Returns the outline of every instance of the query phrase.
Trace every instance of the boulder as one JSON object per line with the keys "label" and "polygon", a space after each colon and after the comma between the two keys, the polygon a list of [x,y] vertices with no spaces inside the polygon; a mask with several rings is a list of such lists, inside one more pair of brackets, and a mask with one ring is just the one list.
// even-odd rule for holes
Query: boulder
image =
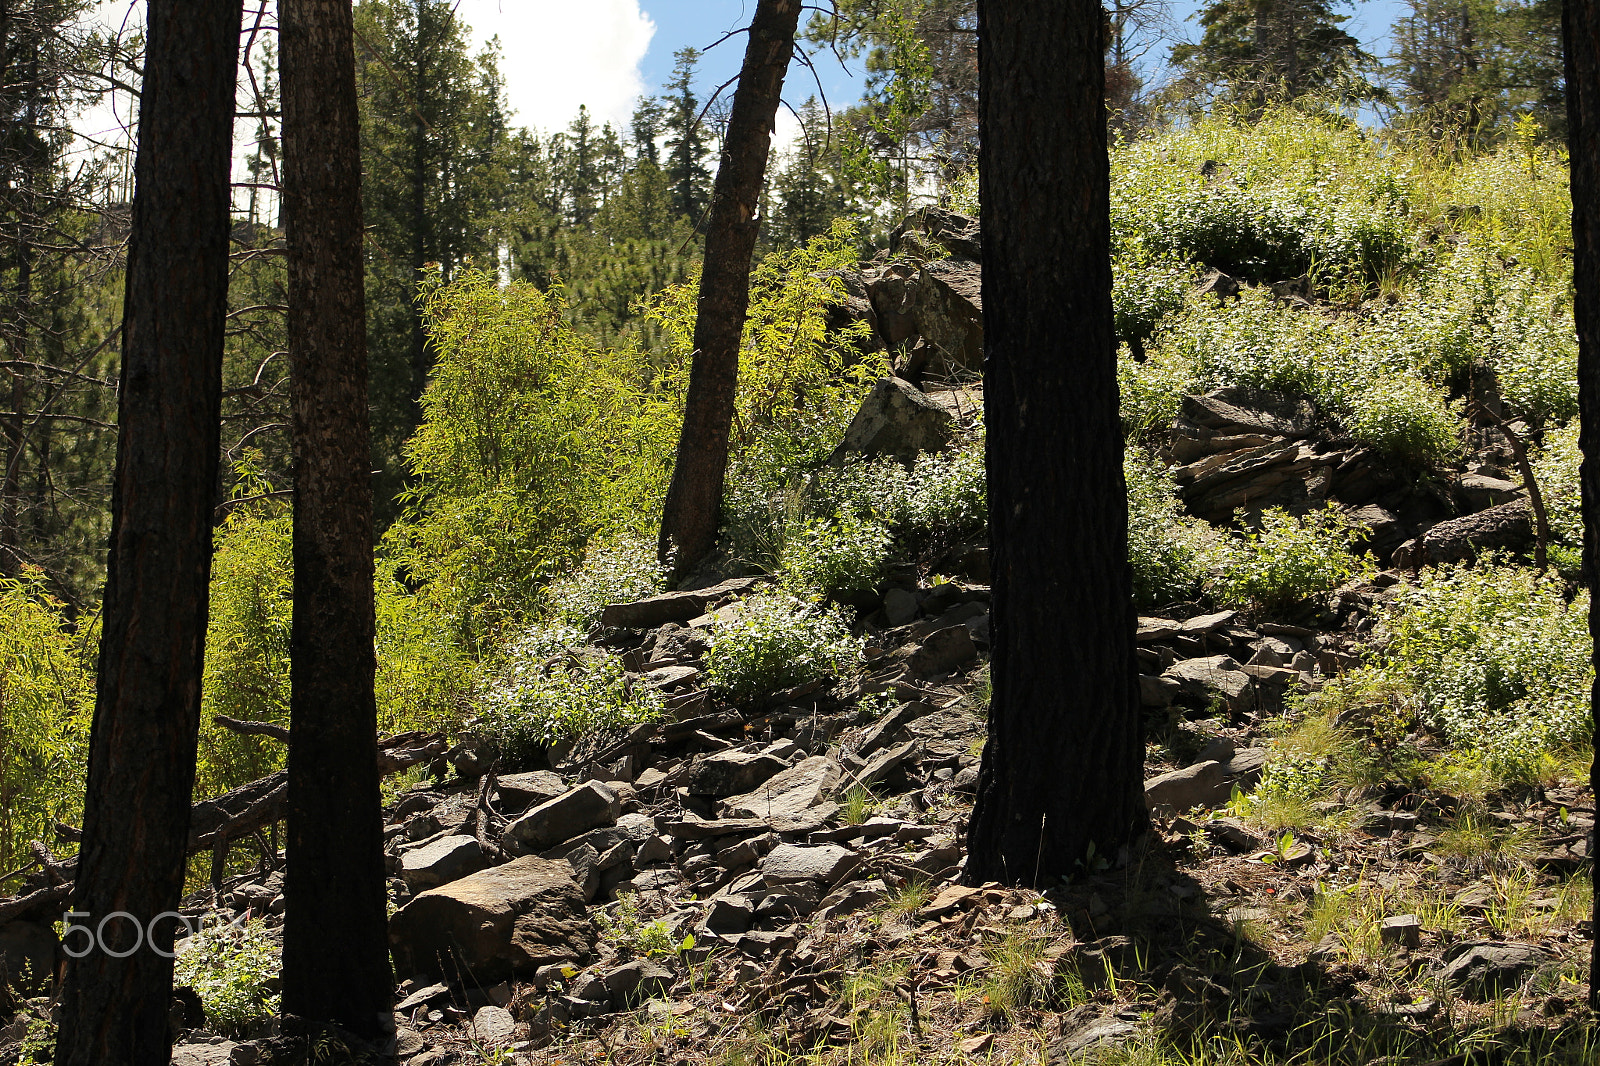
{"label": "boulder", "polygon": [[909,668],[915,673],[925,678],[948,673],[977,660],[978,654],[970,629],[963,623],[948,626],[929,634],[917,649],[912,651],[907,661]]}
{"label": "boulder", "polygon": [[1490,999],[1518,985],[1524,977],[1542,965],[1552,962],[1557,958],[1549,949],[1534,943],[1488,941],[1456,943],[1445,951],[1440,975],[1446,984],[1460,988],[1463,994],[1482,1000]]}
{"label": "boulder", "polygon": [[832,844],[809,846],[781,844],[766,856],[760,864],[760,872],[768,887],[806,881],[820,881],[830,885],[836,882],[857,863],[859,857],[857,853],[841,846]]}
{"label": "boulder", "polygon": [[1218,655],[1177,661],[1163,673],[1162,677],[1178,683],[1181,692],[1197,700],[1208,703],[1219,698],[1230,713],[1237,714],[1249,709],[1254,702],[1253,679],[1232,656]]}
{"label": "boulder", "polygon": [[746,577],[730,579],[704,589],[669,592],[628,603],[607,605],[602,609],[601,626],[617,628],[648,629],[670,622],[685,622],[704,614],[710,606],[723,600],[744,594],[754,589],[760,579]]}
{"label": "boulder", "polygon": [[515,975],[530,975],[541,966],[566,963],[581,964],[593,952],[596,934],[587,916],[583,896],[567,863],[526,856],[417,895],[390,919],[389,937],[398,972],[454,977],[465,970],[480,984],[495,983]]}
{"label": "boulder", "polygon": [[827,756],[814,756],[803,760],[775,775],[753,791],[723,800],[722,810],[726,818],[792,818],[824,802],[837,786],[840,778],[840,766]]}
{"label": "boulder", "polygon": [[458,879],[483,868],[485,863],[478,841],[471,835],[451,835],[401,853],[399,874],[413,892],[435,887]]}
{"label": "boulder", "polygon": [[716,797],[734,796],[749,792],[787,768],[786,761],[765,752],[749,752],[727,751],[711,755],[697,761],[688,768],[682,779],[682,785],[690,795]]}
{"label": "boulder", "polygon": [[473,1019],[472,1032],[474,1040],[485,1048],[490,1050],[507,1048],[512,1042],[515,1034],[516,1022],[510,1012],[500,1006],[490,1005],[479,1009]]}
{"label": "boulder", "polygon": [[540,804],[507,826],[504,835],[529,850],[542,850],[599,827],[615,825],[621,810],[621,800],[611,788],[597,781],[588,781],[555,798]]}
{"label": "boulder", "polygon": [[942,207],[928,206],[911,212],[890,234],[889,245],[891,253],[907,252],[937,257],[941,255],[981,262],[981,234],[979,220]]}
{"label": "boulder", "polygon": [[606,990],[611,996],[626,999],[631,997],[641,999],[664,993],[673,984],[673,974],[669,969],[648,958],[640,958],[617,967],[604,974],[603,981]]}
{"label": "boulder", "polygon": [[498,777],[496,782],[502,806],[521,810],[542,803],[559,796],[567,790],[567,786],[557,774],[549,771],[525,772]]}
{"label": "boulder", "polygon": [[1438,523],[1421,535],[1397,548],[1392,556],[1393,566],[1411,568],[1473,559],[1479,551],[1492,548],[1524,549],[1533,543],[1534,535],[1531,507],[1527,501],[1519,499],[1472,514]]}
{"label": "boulder", "polygon": [[918,332],[932,350],[927,357],[930,368],[946,373],[953,369],[981,370],[984,337],[981,264],[970,259],[945,259],[927,263],[922,269],[923,284],[919,290],[919,299],[913,313]]}
{"label": "boulder", "polygon": [[862,403],[829,461],[839,463],[848,452],[869,456],[888,455],[909,459],[921,452],[938,450],[952,438],[954,418],[946,410],[910,383],[895,377],[886,377],[879,380]]}
{"label": "boulder", "polygon": [[1154,813],[1182,812],[1198,806],[1212,806],[1225,800],[1230,796],[1232,787],[1227,780],[1221,762],[1205,761],[1186,768],[1162,774],[1146,782],[1144,788],[1147,807]]}

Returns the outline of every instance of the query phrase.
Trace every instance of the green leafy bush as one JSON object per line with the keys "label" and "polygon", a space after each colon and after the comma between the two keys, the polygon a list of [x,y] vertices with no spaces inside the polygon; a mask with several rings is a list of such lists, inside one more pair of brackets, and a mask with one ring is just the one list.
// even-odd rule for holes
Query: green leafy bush
{"label": "green leafy bush", "polygon": [[792,590],[803,595],[825,596],[829,593],[867,589],[875,586],[889,558],[891,537],[888,527],[880,522],[847,514],[836,519],[809,521],[788,534],[783,547],[782,582]]}
{"label": "green leafy bush", "polygon": [[6,620],[0,627],[0,872],[18,867],[31,839],[51,840],[55,820],[78,821],[94,702],[93,655],[99,630],[94,618],[83,621],[75,634],[68,626],[61,605],[47,594],[42,573],[29,569],[16,578],[0,578],[0,611]]}
{"label": "green leafy bush", "polygon": [[660,694],[626,679],[620,661],[608,656],[588,658],[564,647],[557,651],[562,636],[581,639],[575,631],[555,632],[542,627],[531,630],[509,653],[498,673],[485,685],[479,699],[479,715],[472,730],[495,746],[505,770],[517,770],[539,765],[547,748],[557,743],[618,731],[661,717],[665,706]]}
{"label": "green leafy bush", "polygon": [[1583,536],[1580,475],[1582,456],[1579,447],[1579,423],[1575,420],[1566,426],[1547,434],[1545,448],[1533,457],[1534,472],[1542,491],[1553,538],[1571,551],[1581,551]]}
{"label": "green leafy bush", "polygon": [[706,658],[708,680],[714,689],[734,700],[748,699],[848,671],[861,662],[863,642],[851,636],[844,622],[837,615],[783,593],[771,593],[748,598],[730,618],[719,619],[713,626]]}
{"label": "green leafy bush", "polygon": [[210,1024],[222,1035],[246,1036],[252,1024],[273,1017],[278,1009],[279,946],[263,922],[255,918],[240,924],[209,923],[177,944],[174,975],[176,985],[192,987],[200,999]]}
{"label": "green leafy bush", "polygon": [[1229,605],[1271,611],[1291,607],[1318,593],[1333,591],[1352,577],[1371,570],[1370,559],[1352,554],[1351,547],[1365,532],[1351,523],[1332,504],[1323,509],[1298,518],[1274,507],[1263,512],[1260,530],[1229,538],[1214,553],[1212,587],[1219,600]]}
{"label": "green leafy bush", "polygon": [[647,597],[661,590],[667,573],[657,560],[655,543],[649,538],[634,536],[589,544],[580,566],[551,581],[543,593],[546,617],[584,631],[598,623],[602,610],[607,604],[627,602]]}
{"label": "green leafy bush", "polygon": [[1542,577],[1528,568],[1492,565],[1478,568],[1457,567],[1423,571],[1418,580],[1404,587],[1385,615],[1380,630],[1381,652],[1369,668],[1413,693],[1418,714],[1455,744],[1480,753],[1497,772],[1513,780],[1536,781],[1549,754],[1583,747],[1589,738],[1590,642],[1587,627],[1587,593],[1568,603],[1559,577]]}
{"label": "green leafy bush", "polygon": [[1177,500],[1175,487],[1163,466],[1132,447],[1124,455],[1124,476],[1127,484],[1129,516],[1128,551],[1132,571],[1135,603],[1145,608],[1189,597],[1196,589],[1203,572],[1204,553],[1209,538],[1205,524],[1185,514]]}
{"label": "green leafy bush", "polygon": [[1462,426],[1458,403],[1452,404],[1443,391],[1410,376],[1386,375],[1367,383],[1354,397],[1348,423],[1351,434],[1359,441],[1392,458],[1423,466],[1444,462],[1459,452],[1461,445],[1458,434]]}

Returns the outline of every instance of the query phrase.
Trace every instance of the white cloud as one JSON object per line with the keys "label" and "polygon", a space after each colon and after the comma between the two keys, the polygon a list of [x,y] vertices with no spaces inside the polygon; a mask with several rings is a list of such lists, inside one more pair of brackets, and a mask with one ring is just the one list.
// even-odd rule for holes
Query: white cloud
{"label": "white cloud", "polygon": [[514,115],[513,122],[551,132],[564,128],[584,104],[599,122],[610,121],[624,128],[643,86],[639,69],[656,29],[636,0],[460,0],[459,11],[480,43],[497,34],[502,48],[501,69]]}

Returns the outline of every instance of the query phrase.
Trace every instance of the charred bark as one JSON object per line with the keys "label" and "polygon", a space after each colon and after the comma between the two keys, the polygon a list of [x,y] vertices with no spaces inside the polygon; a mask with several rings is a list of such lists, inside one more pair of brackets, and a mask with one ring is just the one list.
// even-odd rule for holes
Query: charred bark
{"label": "charred bark", "polygon": [[[1594,0],[1566,0],[1562,13],[1568,110],[1573,250],[1574,316],[1579,345],[1578,372],[1579,385],[1581,472],[1581,507],[1584,520],[1583,583],[1593,591],[1600,576],[1600,5]],[[1592,1009],[1600,1010],[1600,941],[1598,937],[1591,958],[1589,1003]],[[1598,676],[1591,690],[1596,750],[1600,754],[1600,680]],[[1591,637],[1600,645],[1600,595],[1591,599],[1589,621]],[[1600,794],[1600,758],[1599,754],[1591,768],[1591,788]],[[1594,919],[1600,929],[1600,892],[1596,893]],[[1600,888],[1600,864],[1592,872]],[[1595,662],[1600,663],[1600,654],[1592,652]]]}
{"label": "charred bark", "polygon": [[663,511],[658,552],[661,560],[681,575],[711,552],[715,545],[736,399],[739,354],[747,311],[750,267],[760,223],[757,211],[769,153],[772,130],[794,44],[801,0],[758,0],[713,190],[693,341],[694,351],[681,435]]}
{"label": "charred bark", "polygon": [[118,911],[133,917],[107,922],[101,940],[115,952],[134,946],[134,922],[155,941],[118,959],[100,947],[68,964],[55,1062],[68,1066],[166,1063],[170,1057],[169,1014],[174,921],[150,923],[178,906],[183,884],[197,741],[219,446],[220,395],[228,269],[229,175],[242,0],[151,0],[125,301],[113,521],[78,878],[71,905],[92,928]]}
{"label": "charred bark", "polygon": [[283,954],[283,1011],[307,1023],[332,1023],[362,1038],[376,1038],[392,1027],[392,977],[389,965],[374,685],[373,535],[362,248],[361,171],[350,0],[282,0],[281,12],[285,219],[288,249],[289,334],[295,493],[293,528],[294,606],[291,636],[291,739],[288,763],[286,914]]}
{"label": "charred bark", "polygon": [[1134,644],[1136,625],[1127,555],[1127,515],[1115,362],[1109,239],[1109,171],[1103,89],[1104,22],[1099,4],[1088,0],[1051,4],[991,0],[979,3],[980,94],[987,475],[993,563],[992,699],[966,870],[969,883],[1046,884],[1101,855],[1110,860],[1149,825],[1141,790],[1143,749]]}

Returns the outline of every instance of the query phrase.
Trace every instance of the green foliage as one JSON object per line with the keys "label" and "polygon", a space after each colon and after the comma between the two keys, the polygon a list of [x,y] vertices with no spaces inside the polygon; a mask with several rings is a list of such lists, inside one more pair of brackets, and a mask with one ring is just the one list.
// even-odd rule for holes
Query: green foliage
{"label": "green foliage", "polygon": [[619,731],[658,718],[665,708],[660,694],[626,678],[619,660],[606,656],[587,658],[560,646],[562,637],[577,638],[577,633],[532,628],[508,652],[503,666],[484,686],[477,703],[481,714],[473,726],[474,732],[495,745],[505,770],[539,767],[545,750],[556,743]]}
{"label": "green foliage", "polygon": [[667,573],[657,560],[653,540],[633,535],[604,542],[590,542],[580,566],[550,582],[544,591],[545,616],[553,621],[585,631],[597,624],[602,610],[607,604],[627,602],[652,595],[661,590]]}
{"label": "green foliage", "polygon": [[1424,466],[1442,462],[1453,457],[1461,448],[1458,432],[1462,425],[1459,413],[1460,404],[1448,401],[1443,391],[1412,377],[1401,375],[1384,375],[1372,381],[1353,397],[1348,422],[1351,434],[1359,441],[1392,458]]}
{"label": "green foliage", "polygon": [[657,514],[677,431],[679,391],[677,375],[660,376],[638,352],[596,351],[562,322],[560,297],[519,282],[502,287],[490,275],[470,271],[448,285],[436,278],[424,291],[424,311],[440,358],[423,401],[427,418],[406,449],[419,484],[410,497],[409,519],[389,532],[385,550],[415,581],[436,583],[456,613],[455,624],[470,647],[504,624],[535,615],[542,584],[594,534],[644,533]]}
{"label": "green foliage", "polygon": [[0,628],[0,872],[20,867],[30,840],[52,841],[55,820],[76,824],[81,806],[89,730],[94,704],[92,660],[99,629],[94,619],[82,621],[76,633],[69,629],[60,603],[46,593],[43,575],[31,568],[16,578],[0,578],[0,610],[6,621]]}
{"label": "green foliage", "polygon": [[1575,419],[1567,425],[1548,434],[1544,449],[1532,456],[1535,475],[1542,491],[1553,538],[1570,551],[1581,551],[1583,536],[1580,476],[1582,457],[1579,447],[1579,423]]}
{"label": "green foliage", "polygon": [[1416,713],[1458,746],[1479,754],[1497,774],[1513,780],[1539,781],[1553,754],[1582,748],[1589,738],[1588,700],[1592,672],[1587,624],[1587,593],[1567,602],[1561,580],[1523,568],[1492,565],[1423,571],[1416,582],[1405,586],[1383,618],[1381,652],[1366,669],[1379,674],[1392,686],[1410,694]]}
{"label": "green foliage", "polygon": [[247,1035],[252,1024],[275,1016],[278,1006],[279,946],[261,919],[253,919],[237,924],[209,923],[177,945],[173,979],[177,985],[192,987],[200,998],[209,1022],[221,1034],[238,1037]]}
{"label": "green foliage", "polygon": [[857,666],[862,660],[862,640],[851,637],[843,620],[836,615],[783,593],[769,593],[746,599],[730,617],[716,620],[706,654],[707,676],[713,688],[733,700],[750,699],[825,677],[841,675]]}
{"label": "green foliage", "polygon": [[1372,570],[1370,559],[1353,555],[1350,548],[1364,533],[1333,506],[1297,518],[1275,507],[1262,512],[1260,530],[1233,537],[1218,547],[1213,558],[1213,589],[1221,603],[1272,612],[1289,608],[1316,594],[1332,591],[1352,577]]}
{"label": "green foliage", "polygon": [[1177,500],[1175,486],[1161,465],[1132,447],[1124,455],[1124,475],[1127,486],[1129,516],[1128,551],[1133,577],[1134,598],[1137,606],[1150,607],[1188,598],[1195,592],[1203,572],[1204,555],[1209,537],[1205,524],[1185,514]]}
{"label": "green foliage", "polygon": [[[289,709],[289,658],[293,581],[289,506],[274,500],[235,506],[215,533],[211,581],[200,742],[196,782],[198,795],[213,796],[282,767],[285,746],[270,738],[237,734],[213,723],[216,715],[288,726]],[[239,492],[248,493],[255,486],[249,476],[241,479]]]}
{"label": "green foliage", "polygon": [[811,521],[790,532],[784,541],[781,565],[783,583],[800,595],[824,596],[829,593],[868,589],[875,586],[890,556],[891,535],[888,527],[879,522],[848,514],[831,521]]}
{"label": "green foliage", "polygon": [[629,892],[620,895],[614,907],[596,913],[595,918],[602,934],[623,956],[658,957],[679,954],[694,948],[695,938],[687,934],[681,940],[674,937],[667,919],[657,919],[646,922],[640,912],[635,893]]}
{"label": "green foliage", "polygon": [[1113,261],[1113,305],[1115,329],[1118,339],[1140,351],[1167,317],[1182,310],[1186,294],[1194,284],[1194,270],[1188,263],[1163,258],[1119,257]]}

